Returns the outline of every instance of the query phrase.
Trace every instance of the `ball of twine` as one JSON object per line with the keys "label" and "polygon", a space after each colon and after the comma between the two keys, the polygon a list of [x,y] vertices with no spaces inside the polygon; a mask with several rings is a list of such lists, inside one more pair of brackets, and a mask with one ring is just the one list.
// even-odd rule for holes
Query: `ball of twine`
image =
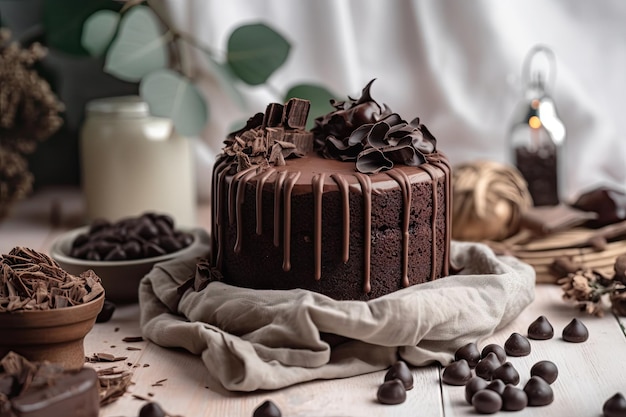
{"label": "ball of twine", "polygon": [[526,182],[520,173],[515,167],[492,161],[477,161],[456,166],[453,172],[453,204],[452,237],[457,240],[474,241],[491,240],[500,241],[516,233],[519,229],[523,211],[531,207],[533,203]]}

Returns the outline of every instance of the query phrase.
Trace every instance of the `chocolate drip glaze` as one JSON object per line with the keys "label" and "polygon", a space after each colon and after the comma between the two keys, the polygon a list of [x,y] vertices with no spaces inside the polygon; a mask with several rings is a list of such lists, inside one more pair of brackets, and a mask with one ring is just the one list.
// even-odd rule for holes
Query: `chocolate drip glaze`
{"label": "chocolate drip glaze", "polygon": [[[431,257],[429,279],[447,275],[449,270],[450,214],[450,168],[448,162],[440,153],[429,155],[428,162],[418,167],[398,167],[384,173],[369,175],[358,173],[342,162],[324,159],[313,154],[280,167],[248,168],[236,173],[236,163],[217,163],[214,169],[215,202],[213,212],[214,239],[212,251],[215,264],[219,267],[223,264],[225,251],[232,252],[235,257],[242,255],[249,257],[255,256],[246,250],[247,241],[254,235],[260,236],[267,232],[263,227],[263,202],[269,197],[273,202],[272,224],[273,228],[271,241],[278,249],[282,243],[282,270],[288,273],[292,268],[292,239],[307,239],[307,237],[292,234],[292,202],[295,197],[311,195],[313,212],[311,281],[324,280],[324,264],[323,236],[334,231],[322,230],[323,218],[322,213],[327,213],[325,196],[335,193],[340,206],[333,210],[341,219],[340,253],[336,255],[345,265],[351,258],[350,238],[353,215],[350,204],[351,196],[360,195],[362,214],[357,217],[362,219],[362,292],[367,295],[372,289],[371,275],[372,249],[372,196],[399,189],[402,201],[399,222],[401,237],[401,285],[405,287],[421,281],[409,276],[410,249],[421,242],[411,241],[411,230],[415,215],[412,211],[414,200],[411,190],[420,184],[428,184],[432,206],[430,212]],[[245,196],[247,192],[252,193],[255,211],[250,221],[242,211]],[[235,238],[231,240],[226,237],[226,227],[235,230]],[[223,214],[228,214],[228,226],[224,223]],[[437,220],[443,213],[446,225]],[[264,268],[264,259],[258,259],[259,267]],[[232,243],[234,239],[234,246],[226,247],[227,240]],[[245,234],[250,228],[257,233]],[[245,222],[251,223],[250,227],[244,227]],[[295,259],[298,264],[304,259]],[[297,216],[306,215],[298,211]]]}

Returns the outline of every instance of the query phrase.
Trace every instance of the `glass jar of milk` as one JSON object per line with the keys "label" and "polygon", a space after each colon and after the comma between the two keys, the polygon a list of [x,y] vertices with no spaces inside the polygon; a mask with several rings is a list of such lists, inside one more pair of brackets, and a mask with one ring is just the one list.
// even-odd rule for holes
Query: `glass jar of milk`
{"label": "glass jar of milk", "polygon": [[81,129],[80,142],[82,185],[85,198],[87,221],[102,217],[112,221],[150,211],[171,215],[180,227],[196,225],[196,198],[192,148],[188,139],[176,134],[171,119],[151,116],[147,104],[137,96],[124,96],[92,100],[87,104],[85,121]]}

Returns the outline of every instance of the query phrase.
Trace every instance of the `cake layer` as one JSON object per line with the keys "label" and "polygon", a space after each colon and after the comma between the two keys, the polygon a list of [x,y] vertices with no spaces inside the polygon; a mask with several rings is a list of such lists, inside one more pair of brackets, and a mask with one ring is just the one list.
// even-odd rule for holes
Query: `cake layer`
{"label": "cake layer", "polygon": [[302,288],[320,292],[337,299],[372,299],[407,286],[429,281],[448,274],[450,231],[450,166],[440,152],[429,155],[426,162],[418,167],[399,165],[390,170],[375,174],[363,174],[355,171],[354,164],[320,157],[311,153],[302,158],[287,160],[284,166],[254,166],[237,172],[234,162],[223,160],[215,165],[213,180],[213,261],[229,284],[260,289],[279,289]]}

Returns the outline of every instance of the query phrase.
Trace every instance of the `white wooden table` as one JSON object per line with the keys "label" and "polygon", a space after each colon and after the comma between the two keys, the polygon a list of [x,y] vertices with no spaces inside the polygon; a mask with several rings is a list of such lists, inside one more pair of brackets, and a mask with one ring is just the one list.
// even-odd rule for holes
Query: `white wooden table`
{"label": "white wooden table", "polygon": [[[118,307],[112,319],[106,323],[97,324],[85,340],[86,356],[101,351],[128,358],[115,364],[120,368],[132,371],[134,383],[121,398],[101,410],[100,417],[135,416],[145,402],[135,396],[156,400],[169,414],[190,417],[217,416],[250,417],[257,406],[268,398],[277,404],[285,417],[376,416],[476,416],[475,410],[465,402],[463,388],[442,384],[440,367],[434,366],[413,369],[415,388],[407,393],[407,400],[403,404],[391,406],[379,404],[375,395],[384,375],[382,371],[351,378],[306,383],[273,392],[259,392],[247,394],[222,392],[210,381],[199,358],[185,351],[165,349],[146,341],[132,344],[137,350],[126,350],[130,344],[122,341],[125,336],[139,336],[139,308],[137,304]],[[521,374],[520,387],[528,380],[530,367],[539,360],[551,360],[559,367],[559,377],[553,385],[555,401],[547,407],[529,407],[513,415],[520,416],[551,416],[592,417],[601,416],[603,402],[618,391],[626,395],[626,320],[609,314],[602,318],[590,317],[561,300],[561,291],[558,286],[544,284],[536,286],[536,299],[515,321],[493,336],[478,342],[480,348],[489,343],[503,344],[513,331],[525,335],[529,324],[541,315],[546,316],[555,328],[555,338],[545,341],[531,341],[532,353],[526,357],[509,359]],[[82,200],[77,189],[48,189],[40,191],[18,204],[8,218],[0,222],[0,253],[7,253],[13,246],[25,246],[45,252],[56,235],[64,231],[82,224]],[[589,341],[579,344],[567,343],[560,338],[561,330],[574,316],[584,321],[590,332]],[[201,206],[198,211],[199,225],[208,224],[208,207]],[[110,367],[111,363],[96,363],[95,368]]]}

